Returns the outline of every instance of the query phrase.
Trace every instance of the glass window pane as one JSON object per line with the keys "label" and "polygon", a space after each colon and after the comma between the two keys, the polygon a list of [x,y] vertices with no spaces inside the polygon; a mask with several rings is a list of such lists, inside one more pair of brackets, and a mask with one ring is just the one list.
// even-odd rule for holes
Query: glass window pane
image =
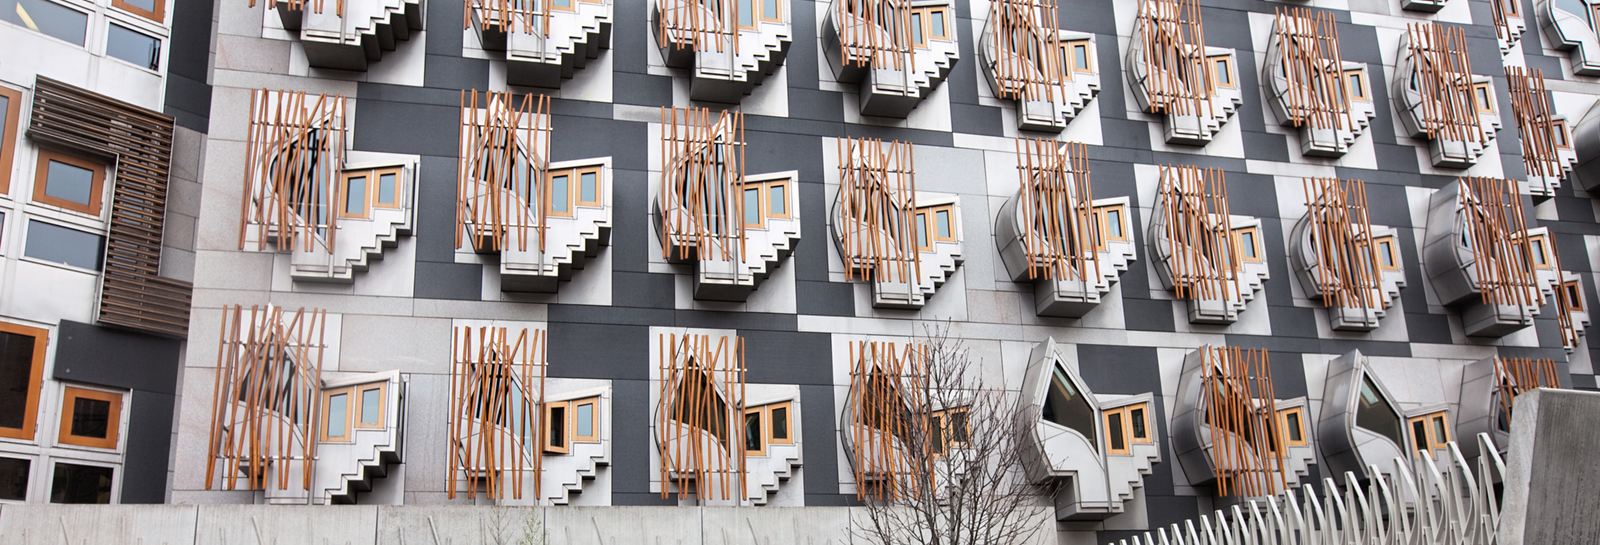
{"label": "glass window pane", "polygon": [[757,225],[761,223],[760,192],[759,188],[748,188],[744,190],[744,223],[747,225]]}
{"label": "glass window pane", "polygon": [[572,5],[571,0],[554,0],[555,7],[564,8],[570,8]]}
{"label": "glass window pane", "polygon": [[381,388],[373,388],[362,391],[361,396],[361,403],[360,422],[365,425],[375,424],[379,424],[383,400]]}
{"label": "glass window pane", "polygon": [[586,437],[594,436],[594,414],[595,404],[591,403],[585,403],[577,407],[576,418],[576,426],[575,435]]}
{"label": "glass window pane", "polygon": [[1303,441],[1303,430],[1301,422],[1300,413],[1296,412],[1291,412],[1286,415],[1285,424],[1288,429],[1287,434],[1290,442],[1298,443]]}
{"label": "glass window pane", "polygon": [[70,434],[74,436],[101,439],[105,439],[107,435],[111,405],[110,401],[80,397],[74,399],[70,429]]}
{"label": "glass window pane", "polygon": [[0,331],[0,428],[22,429],[28,416],[25,411],[28,395],[38,386],[32,382],[33,353],[37,339],[32,336]]}
{"label": "glass window pane", "polygon": [[54,471],[50,502],[64,504],[109,504],[113,474],[112,468],[64,463],[56,463]]}
{"label": "glass window pane", "polygon": [[772,20],[779,20],[778,9],[778,0],[764,0],[763,5],[763,17]]}
{"label": "glass window pane", "polygon": [[752,4],[752,0],[739,0],[738,12],[739,22],[740,26],[753,26],[754,10]]}
{"label": "glass window pane", "polygon": [[1053,378],[1043,408],[1042,415],[1044,419],[1077,431],[1092,444],[1096,443],[1096,435],[1093,424],[1095,416],[1093,409],[1073,384],[1063,370],[1058,367],[1054,369]]}
{"label": "glass window pane", "polygon": [[355,176],[347,179],[347,187],[345,209],[345,214],[362,214],[365,210],[365,204],[367,199],[366,176]]}
{"label": "glass window pane", "polygon": [[116,58],[153,70],[159,69],[160,40],[113,23],[109,25],[106,48],[107,55]]}
{"label": "glass window pane", "polygon": [[1109,209],[1106,213],[1108,232],[1110,237],[1120,238],[1124,236],[1123,231],[1123,222],[1120,217],[1121,209]]}
{"label": "glass window pane", "polygon": [[944,450],[943,418],[942,415],[936,415],[931,417],[930,422],[930,427],[933,445],[932,449],[935,454],[943,454]]}
{"label": "glass window pane", "polygon": [[551,191],[551,211],[561,213],[566,213],[569,209],[568,198],[570,190],[570,184],[568,176],[563,175],[552,178]]}
{"label": "glass window pane", "polygon": [[1415,450],[1427,450],[1429,446],[1427,435],[1427,429],[1424,420],[1419,419],[1412,422],[1412,431],[1415,448]]}
{"label": "glass window pane", "polygon": [[580,202],[598,202],[598,186],[597,173],[591,172],[585,172],[580,175]]}
{"label": "glass window pane", "polygon": [[774,185],[769,188],[770,213],[779,216],[787,216],[787,206],[786,202],[787,196],[786,185]]}
{"label": "glass window pane", "polygon": [[52,197],[85,205],[90,205],[93,196],[95,171],[50,159],[47,166],[45,195]]}
{"label": "glass window pane", "polygon": [[952,238],[952,232],[950,220],[950,212],[947,210],[940,210],[936,212],[937,234],[938,238]]}
{"label": "glass window pane", "polygon": [[[2,94],[0,94],[0,138],[3,138],[6,133],[7,135],[7,113],[9,110],[10,97]],[[5,168],[9,168],[8,164]]]}
{"label": "glass window pane", "polygon": [[1364,98],[1364,88],[1361,84],[1361,77],[1359,73],[1353,73],[1349,75],[1349,85],[1353,96],[1360,98]]}
{"label": "glass window pane", "polygon": [[761,415],[759,411],[745,413],[745,451],[759,451],[763,449],[763,439],[761,425]]}
{"label": "glass window pane", "polygon": [[1228,68],[1228,62],[1225,60],[1219,60],[1215,62],[1215,67],[1219,83],[1226,85],[1232,85],[1231,72]]}
{"label": "glass window pane", "polygon": [[929,245],[926,221],[926,214],[916,214],[917,242],[919,247],[928,247]]}
{"label": "glass window pane", "polygon": [[968,435],[969,431],[967,418],[969,414],[964,410],[950,413],[948,417],[950,442],[955,443],[966,443],[968,440]]}
{"label": "glass window pane", "polygon": [[0,457],[0,500],[25,501],[31,463],[30,460],[25,459]]}
{"label": "glass window pane", "polygon": [[1401,422],[1397,412],[1393,409],[1388,400],[1380,396],[1377,389],[1372,383],[1370,377],[1364,377],[1361,386],[1357,411],[1357,425],[1368,430],[1390,439],[1397,445],[1402,444],[1401,435]]}
{"label": "glass window pane", "polygon": [[913,12],[911,15],[911,31],[913,43],[918,44],[925,43],[922,31],[922,21],[920,12]]}
{"label": "glass window pane", "polygon": [[1449,435],[1445,423],[1445,419],[1441,416],[1436,416],[1431,419],[1434,425],[1434,440],[1442,444],[1449,442]]}
{"label": "glass window pane", "polygon": [[123,0],[124,3],[131,5],[135,7],[146,11],[153,12],[156,10],[156,4],[158,0]]}
{"label": "glass window pane", "polygon": [[102,237],[48,223],[29,221],[24,252],[25,256],[55,263],[59,263],[96,271],[100,270],[102,255]]}
{"label": "glass window pane", "polygon": [[789,439],[788,429],[789,425],[787,411],[789,410],[785,407],[772,408],[772,435],[774,439]]}
{"label": "glass window pane", "polygon": [[566,422],[565,407],[561,406],[554,406],[548,413],[550,422],[548,422],[549,436],[548,446],[555,447],[561,447],[565,445],[565,426]]}
{"label": "glass window pane", "polygon": [[1124,435],[1124,431],[1122,413],[1118,412],[1107,416],[1109,447],[1110,450],[1122,450],[1126,449],[1126,441]]}
{"label": "glass window pane", "polygon": [[[6,214],[0,211],[0,244],[3,244],[4,237],[4,233]],[[3,111],[3,107],[0,107],[0,118],[4,118]]]}
{"label": "glass window pane", "polygon": [[1073,46],[1074,64],[1074,68],[1082,70],[1087,70],[1089,66],[1087,54],[1087,44],[1077,44]]}
{"label": "glass window pane", "polygon": [[338,394],[329,397],[326,418],[326,435],[330,437],[343,437],[347,436],[346,425],[348,420],[347,416],[348,400],[347,394]]}
{"label": "glass window pane", "polygon": [[1241,233],[1242,254],[1248,257],[1253,258],[1257,257],[1257,250],[1254,238],[1254,231],[1245,231]]}
{"label": "glass window pane", "polygon": [[379,176],[378,195],[378,202],[385,204],[398,204],[395,196],[397,181],[397,175],[390,173],[388,174],[382,174]]}
{"label": "glass window pane", "polygon": [[930,12],[931,20],[931,35],[938,37],[948,37],[945,28],[945,12],[942,10],[934,10]]}
{"label": "glass window pane", "polygon": [[86,14],[46,0],[0,0],[0,19],[80,46],[84,45],[88,18]]}
{"label": "glass window pane", "polygon": [[1147,427],[1147,421],[1145,415],[1145,408],[1135,408],[1130,411],[1130,422],[1132,430],[1132,436],[1136,439],[1145,439],[1149,437]]}

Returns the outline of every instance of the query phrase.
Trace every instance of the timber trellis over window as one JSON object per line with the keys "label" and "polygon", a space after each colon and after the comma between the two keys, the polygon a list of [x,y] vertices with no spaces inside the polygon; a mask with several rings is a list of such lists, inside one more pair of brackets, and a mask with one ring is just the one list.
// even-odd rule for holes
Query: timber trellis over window
{"label": "timber trellis over window", "polygon": [[461,94],[460,159],[458,176],[456,245],[461,248],[464,236],[478,251],[499,251],[514,241],[518,251],[527,251],[529,238],[536,238],[539,250],[544,249],[547,214],[552,197],[547,171],[551,133],[548,96],[524,95],[519,102],[514,94],[471,90]]}
{"label": "timber trellis over window", "polygon": [[1514,181],[1495,178],[1465,177],[1460,179],[1463,212],[1467,234],[1463,238],[1473,255],[1478,287],[1483,305],[1519,305],[1535,307],[1544,306],[1544,297],[1538,286],[1534,269],[1532,241],[1526,235],[1527,231],[1520,197]]}
{"label": "timber trellis over window", "polygon": [[[340,176],[346,144],[345,100],[342,96],[314,95],[296,91],[269,91],[262,88],[252,95],[240,242],[241,250],[253,239],[256,250],[265,250],[269,240],[276,239],[280,249],[296,249],[309,252],[319,247],[333,248],[337,231],[338,210],[343,210]],[[256,230],[253,237],[249,232],[252,226]]]}
{"label": "timber trellis over window", "polygon": [[739,54],[738,23],[754,15],[740,15],[740,2],[729,0],[658,0],[657,8],[659,13],[658,44],[676,49],[691,49],[697,52],[715,52],[735,55]]}
{"label": "timber trellis over window", "polygon": [[1435,24],[1410,24],[1407,29],[1415,71],[1409,84],[1420,96],[1419,123],[1430,139],[1487,143],[1487,138],[1481,125],[1472,71],[1463,28],[1458,27],[1450,28]]}
{"label": "timber trellis over window", "polygon": [[1204,105],[1216,91],[1216,65],[1207,61],[1199,0],[1146,0],[1140,4],[1139,18],[1144,26],[1144,61],[1152,74],[1147,85],[1151,112],[1177,115],[1199,115],[1206,110]]}
{"label": "timber trellis over window", "polygon": [[1522,142],[1522,154],[1527,172],[1530,176],[1562,178],[1564,168],[1556,148],[1569,146],[1565,126],[1554,118],[1549,96],[1541,70],[1533,69],[1525,72],[1522,67],[1507,67],[1505,71],[1509,86],[1512,109]]}
{"label": "timber trellis over window", "polygon": [[833,5],[838,9],[834,20],[839,22],[838,35],[841,51],[841,64],[857,67],[876,67],[880,69],[906,70],[913,46],[911,13],[912,7],[910,0],[836,0]]}
{"label": "timber trellis over window", "polygon": [[[241,304],[223,308],[207,460],[207,489],[213,488],[220,476],[225,490],[241,488],[239,476],[244,475],[243,488],[253,490],[310,489],[321,420],[321,377],[325,339],[326,312],[316,309],[301,309],[291,312],[277,306],[252,306],[247,312]],[[292,484],[292,474],[298,474],[298,485]]]}
{"label": "timber trellis over window", "polygon": [[[745,144],[743,136],[743,113],[723,111],[714,118],[708,109],[662,108],[661,113],[662,135],[660,196],[662,200],[663,255],[674,260],[694,258],[689,253],[693,248],[701,259],[740,261],[744,259],[745,201],[743,197]],[[674,245],[678,255],[672,255]]]}
{"label": "timber trellis over window", "polygon": [[1064,145],[1054,140],[1016,139],[1021,200],[1019,208],[1020,222],[1026,229],[1022,241],[1029,260],[1028,269],[1030,278],[1045,278],[1061,280],[1086,280],[1099,273],[1097,246],[1101,245],[1098,221],[1093,211],[1092,189],[1087,164],[1087,145],[1070,141]]}
{"label": "timber trellis over window", "polygon": [[1240,254],[1238,240],[1233,236],[1223,170],[1187,166],[1167,165],[1162,168],[1161,203],[1167,218],[1165,226],[1170,252],[1169,264],[1175,292],[1179,298],[1232,300],[1242,293],[1238,271]]}
{"label": "timber trellis over window", "polygon": [[1073,72],[1056,28],[1057,6],[1055,0],[997,0],[991,3],[990,24],[995,25],[996,37],[993,41],[996,77],[999,82],[999,98],[1029,101],[1056,101],[1064,98],[1063,81],[1070,79]]}
{"label": "timber trellis over window", "polygon": [[[571,10],[567,7],[561,7],[557,0],[471,0],[463,2],[463,29],[470,29],[476,12],[477,20],[488,30],[493,32],[512,33],[517,32],[548,36],[550,28],[550,14],[553,9]],[[571,2],[579,0],[566,0],[566,6],[570,6]]]}
{"label": "timber trellis over window", "polygon": [[1550,359],[1514,358],[1494,358],[1495,375],[1501,409],[1508,427],[1516,396],[1538,388],[1560,388],[1559,375],[1554,361]]}
{"label": "timber trellis over window", "polygon": [[1376,268],[1379,262],[1369,217],[1364,182],[1357,180],[1342,180],[1335,178],[1305,178],[1303,182],[1312,232],[1311,239],[1318,262],[1315,281],[1322,288],[1323,306],[1383,310],[1383,302],[1379,300],[1380,274]]}
{"label": "timber trellis over window", "polygon": [[871,279],[880,282],[916,282],[922,277],[915,220],[916,194],[912,145],[908,142],[891,142],[887,144],[877,139],[840,139],[838,152],[842,198],[840,203],[843,225],[839,227],[840,244],[847,266],[847,279]]}
{"label": "timber trellis over window", "polygon": [[691,486],[696,500],[708,501],[740,500],[745,492],[746,482],[745,438],[746,434],[744,344],[739,337],[686,334],[660,335],[659,386],[659,406],[656,424],[661,465],[662,499],[668,499],[670,492],[665,483],[676,482],[679,499],[687,499]]}
{"label": "timber trellis over window", "polygon": [[859,341],[850,344],[851,388],[846,404],[846,440],[851,448],[847,454],[853,470],[859,500],[893,500],[916,497],[932,483],[928,481],[930,473],[925,465],[931,462],[932,434],[926,394],[929,347],[911,342],[899,347],[893,342]]}
{"label": "timber trellis over window", "polygon": [[1282,422],[1276,415],[1272,376],[1267,350],[1208,346],[1201,348],[1202,387],[1200,392],[1205,406],[1205,421],[1210,430],[1212,455],[1218,495],[1251,497],[1270,496],[1287,487]]}
{"label": "timber trellis over window", "polygon": [[481,491],[488,499],[507,499],[506,488],[510,488],[512,499],[522,500],[527,481],[531,479],[533,497],[540,498],[543,436],[540,429],[551,424],[539,421],[543,406],[547,341],[546,331],[522,329],[510,332],[506,327],[455,327],[452,334],[451,396],[448,454],[451,472],[446,484],[448,497],[454,499],[459,491],[472,499]]}
{"label": "timber trellis over window", "polygon": [[1324,11],[1314,12],[1300,8],[1286,9],[1278,8],[1276,25],[1282,58],[1282,68],[1288,81],[1288,92],[1284,94],[1285,108],[1295,126],[1340,130],[1353,128],[1353,121],[1350,114],[1348,84],[1344,73],[1335,20],[1331,12]]}
{"label": "timber trellis over window", "polygon": [[[1582,311],[1583,307],[1579,291],[1581,283],[1569,283],[1566,279],[1559,252],[1553,233],[1545,233],[1542,245],[1548,248],[1551,256],[1550,263],[1554,270],[1553,294],[1552,301],[1564,347],[1571,351],[1579,345],[1579,333],[1573,320],[1572,311]],[[1542,244],[1535,240],[1532,244]],[[1535,254],[1540,250],[1535,249]]]}

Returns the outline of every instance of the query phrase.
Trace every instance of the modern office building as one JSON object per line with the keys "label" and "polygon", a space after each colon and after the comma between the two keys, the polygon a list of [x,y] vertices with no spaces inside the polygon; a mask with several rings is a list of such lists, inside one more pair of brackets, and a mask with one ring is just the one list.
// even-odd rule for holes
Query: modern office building
{"label": "modern office building", "polygon": [[[987,380],[1019,399],[1025,474],[1039,485],[1043,542],[1106,543],[1300,486],[1397,478],[1394,459],[1482,455],[1480,432],[1506,448],[1514,396],[1537,386],[1596,390],[1588,312],[1600,275],[1600,62],[1600,5],[1586,0],[1341,0],[1322,2],[1127,0],[0,0],[0,514],[12,503],[259,504],[256,511],[205,510],[176,541],[211,542],[237,535],[334,535],[387,543],[511,506],[536,507],[551,542],[626,541],[667,527],[695,543],[839,539],[851,514],[906,467],[897,457],[921,446],[893,428],[900,419],[937,431],[938,449],[959,448],[967,417],[960,406],[916,408],[928,326],[949,328]],[[332,504],[411,506],[442,511],[355,511]],[[638,506],[704,507],[677,515]],[[0,535],[26,523],[1,515]]]}

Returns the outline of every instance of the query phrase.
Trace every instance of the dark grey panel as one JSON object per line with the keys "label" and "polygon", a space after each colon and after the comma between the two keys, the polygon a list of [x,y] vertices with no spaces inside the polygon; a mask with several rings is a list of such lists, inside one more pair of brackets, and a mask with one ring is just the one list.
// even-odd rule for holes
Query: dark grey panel
{"label": "dark grey panel", "polygon": [[414,297],[429,299],[445,299],[475,301],[482,300],[482,266],[474,264],[443,263],[417,261],[415,271]]}
{"label": "dark grey panel", "polygon": [[662,252],[657,226],[652,224],[648,212],[648,184],[646,172],[639,170],[627,170],[613,169],[613,226],[610,247],[604,250],[611,253],[613,271],[648,272],[648,254]]}
{"label": "dark grey panel", "polygon": [[449,157],[422,156],[417,178],[418,186],[418,198],[414,210],[416,226],[412,235],[416,243],[416,261],[454,264],[456,212],[454,208],[458,162],[453,155]]}
{"label": "dark grey panel", "polygon": [[1261,132],[1245,131],[1241,133],[1243,140],[1243,145],[1246,155],[1249,159],[1269,161],[1286,162],[1290,161],[1288,137],[1284,135]]}
{"label": "dark grey panel", "polygon": [[[1173,305],[1182,303],[1166,300],[1137,299],[1125,296],[1123,303],[1127,329],[1133,331],[1152,331],[1171,332],[1176,331],[1174,320],[1174,312]],[[1124,288],[1125,295],[1130,292],[1129,288]]]}
{"label": "dark grey panel", "polygon": [[462,56],[463,22],[463,12],[459,3],[447,2],[428,2],[424,15],[428,36],[426,54],[433,56],[458,57]]}
{"label": "dark grey panel", "polygon": [[[1268,310],[1270,315],[1272,336],[1281,337],[1317,338],[1316,313],[1327,313],[1325,308],[1305,308],[1290,306],[1270,306]],[[1313,301],[1320,304],[1320,300]]]}
{"label": "dark grey panel", "polygon": [[[558,311],[563,305],[551,305],[549,327],[550,342],[548,347],[549,365],[548,370],[551,377],[588,378],[649,381],[649,366],[657,364],[649,358],[649,330],[647,326],[565,322],[559,320],[567,317]],[[645,417],[640,414],[641,422]]]}
{"label": "dark grey panel", "polygon": [[[615,103],[651,106],[672,106],[672,83],[669,77],[629,73],[619,71],[613,74],[613,99]],[[620,7],[618,7],[616,13],[621,14]],[[617,32],[613,31],[613,36],[617,36]]]}
{"label": "dark grey panel", "polygon": [[[808,218],[802,222],[802,243],[795,247],[790,260],[796,268],[796,279],[802,282],[809,281],[824,282],[828,280],[829,261],[828,245],[834,244],[828,225],[833,203],[826,200],[824,184],[814,183],[816,179],[808,180],[802,173],[802,183],[798,185],[798,202],[803,218]],[[824,173],[825,179],[836,179],[837,173]],[[806,296],[799,296],[797,303],[805,306]],[[809,314],[801,309],[800,314]]]}
{"label": "dark grey panel", "polygon": [[121,503],[164,504],[167,485],[169,453],[172,439],[172,423],[176,397],[169,393],[159,393],[136,389],[131,393],[129,421],[124,458]]}
{"label": "dark grey panel", "polygon": [[977,64],[975,50],[981,29],[975,30],[970,17],[971,13],[968,0],[955,0],[951,11],[954,15],[959,59],[944,83],[951,104],[977,104],[978,71],[973,68]]}
{"label": "dark grey panel", "polygon": [[411,103],[364,99],[360,100],[354,126],[354,148],[358,150],[454,157],[459,155],[458,138],[460,123],[459,93],[455,93],[458,99],[447,106],[433,106]]}
{"label": "dark grey panel", "polygon": [[[464,58],[459,56],[459,45],[456,56],[427,55],[425,59],[424,86],[456,90],[463,89],[489,90],[489,61],[485,59]],[[459,24],[454,30],[460,31]]]}
{"label": "dark grey panel", "polygon": [[645,51],[647,47],[655,47],[655,40],[651,35],[647,15],[649,8],[653,3],[649,0],[614,0],[613,5],[613,20],[611,52],[602,54],[613,55],[614,82],[618,92],[624,89],[621,73],[640,74],[646,73],[648,65]]}
{"label": "dark grey panel", "polygon": [[[676,505],[674,500],[662,498],[659,493],[651,493],[649,488],[650,478],[649,449],[654,447],[650,429],[654,408],[649,406],[650,384],[647,380],[612,380],[612,448],[613,462],[610,466],[612,505]],[[643,370],[647,356],[633,361]]]}
{"label": "dark grey panel", "polygon": [[746,352],[747,382],[756,383],[791,384],[829,386],[833,384],[832,366],[831,335],[826,333],[813,333],[740,329],[738,334],[745,340]]}
{"label": "dark grey panel", "polygon": [[172,7],[171,33],[166,45],[169,50],[166,69],[168,73],[164,113],[174,116],[176,125],[203,133],[208,131],[211,102],[211,87],[207,83],[214,3],[209,0],[175,0]]}
{"label": "dark grey panel", "polygon": [[1276,399],[1290,399],[1308,395],[1308,388],[1306,380],[1304,359],[1301,353],[1294,352],[1272,351],[1268,355],[1271,368],[1273,393]]}
{"label": "dark grey panel", "polygon": [[175,394],[181,341],[94,325],[62,320],[57,331],[58,338],[53,377],[58,380],[78,382],[125,389],[143,390],[166,394]]}
{"label": "dark grey panel", "polygon": [[[820,77],[817,68],[820,43],[817,34],[818,27],[815,3],[810,0],[792,0],[788,5],[791,28],[792,45],[786,54],[785,65],[790,68],[786,73],[791,101],[791,115],[795,114],[793,103],[796,90],[818,90]],[[834,98],[837,105],[839,96],[835,93]]]}
{"label": "dark grey panel", "polygon": [[674,325],[678,327],[717,329],[738,329],[743,336],[746,331],[770,331],[792,332],[798,330],[797,315],[754,312],[731,312],[684,310],[677,310],[675,314]]}
{"label": "dark grey panel", "polygon": [[[789,103],[789,114],[791,118],[811,119],[839,123],[844,121],[842,94],[838,92],[796,88],[795,83],[795,74],[803,70],[790,70],[789,75],[791,87],[788,91]],[[792,63],[797,62],[795,55],[791,53],[786,62]]]}
{"label": "dark grey panel", "polygon": [[842,505],[846,500],[839,495],[838,478],[838,433],[836,429],[837,416],[834,411],[834,388],[830,385],[804,385],[800,385],[802,404],[801,427],[804,444],[806,505]]}
{"label": "dark grey panel", "polygon": [[[1418,343],[1453,344],[1447,316],[1443,315],[1415,313],[1410,312],[1406,313],[1406,323],[1410,341]],[[1418,289],[1422,287],[1418,287],[1409,289]]]}
{"label": "dark grey panel", "polygon": [[1157,351],[1154,347],[1078,344],[1077,349],[1079,367],[1078,372],[1090,390],[1097,394],[1126,394],[1159,393],[1163,391],[1160,381],[1161,376]]}
{"label": "dark grey panel", "polygon": [[1007,115],[1002,108],[972,104],[952,103],[950,107],[952,126],[959,128],[960,132],[993,136],[1003,136],[1003,121],[1002,116]]}
{"label": "dark grey panel", "polygon": [[672,309],[675,304],[675,296],[674,275],[614,271],[612,281],[612,305],[618,307],[639,307],[665,309]]}
{"label": "dark grey panel", "polygon": [[850,283],[841,283],[802,281],[796,281],[797,312],[801,314],[832,316],[854,316],[854,286]]}

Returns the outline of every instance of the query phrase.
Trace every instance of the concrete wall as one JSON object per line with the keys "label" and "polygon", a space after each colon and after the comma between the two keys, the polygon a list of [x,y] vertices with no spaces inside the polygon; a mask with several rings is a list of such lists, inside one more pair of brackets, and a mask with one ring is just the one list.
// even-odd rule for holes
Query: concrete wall
{"label": "concrete wall", "polygon": [[[1590,464],[1600,447],[1600,435],[1592,431],[1600,427],[1600,393],[1539,389],[1517,397],[1514,409],[1512,437],[1506,462],[1507,468],[1499,538],[1501,543],[1592,543],[1600,541],[1600,522],[1593,515],[1600,510],[1600,498],[1593,492],[1600,483],[1594,476]],[[1586,433],[1568,433],[1561,430],[1590,430]]]}

